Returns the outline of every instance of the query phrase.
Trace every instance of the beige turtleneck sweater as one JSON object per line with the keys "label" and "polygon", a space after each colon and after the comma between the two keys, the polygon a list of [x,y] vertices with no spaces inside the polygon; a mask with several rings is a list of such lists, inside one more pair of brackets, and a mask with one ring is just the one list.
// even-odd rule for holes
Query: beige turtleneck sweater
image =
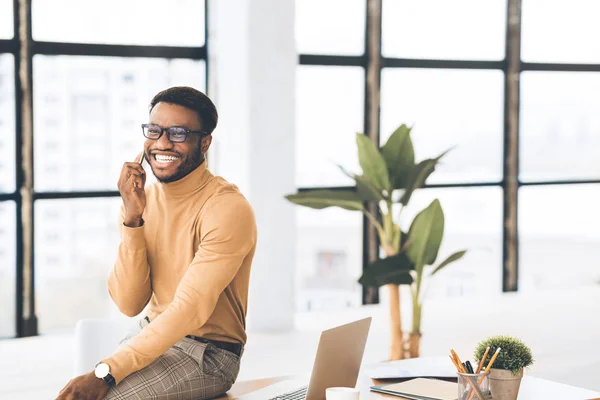
{"label": "beige turtleneck sweater", "polygon": [[236,186],[210,173],[205,163],[180,180],[168,184],[156,183],[146,187],[146,206],[143,216],[144,224],[136,229],[120,225],[121,241],[118,250],[118,257],[108,279],[109,294],[122,312],[129,316],[136,316],[148,305],[147,314],[152,322],[128,343],[103,362],[107,363],[117,383],[133,372],[144,368],[186,335],[202,336],[209,339],[239,343],[246,343],[245,322],[250,271],[257,240],[256,224],[252,208]]}

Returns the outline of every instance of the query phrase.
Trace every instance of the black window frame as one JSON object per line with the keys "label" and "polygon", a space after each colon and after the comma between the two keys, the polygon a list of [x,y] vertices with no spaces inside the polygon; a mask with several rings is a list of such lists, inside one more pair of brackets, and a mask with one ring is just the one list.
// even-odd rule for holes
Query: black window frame
{"label": "black window frame", "polygon": [[[16,136],[16,190],[10,193],[0,193],[0,201],[15,201],[16,208],[16,337],[34,336],[38,334],[38,327],[35,309],[35,270],[34,255],[35,243],[33,239],[35,230],[33,219],[34,208],[36,200],[98,198],[117,197],[120,193],[116,190],[86,191],[74,191],[62,192],[58,191],[30,192],[31,206],[29,210],[22,209],[24,201],[22,189],[28,190],[25,186],[25,172],[23,166],[23,129],[26,122],[32,125],[34,109],[32,104],[33,82],[33,57],[37,55],[68,56],[89,56],[135,58],[149,58],[203,60],[205,64],[205,75],[208,88],[209,64],[208,54],[209,10],[209,0],[204,0],[205,22],[204,30],[205,41],[203,46],[161,46],[73,43],[42,41],[34,40],[32,36],[32,0],[13,0],[13,19],[14,31],[12,39],[0,40],[0,54],[5,53],[12,54],[14,58],[14,65]],[[24,242],[26,240],[23,225],[26,219],[30,221],[31,231],[29,237],[31,245],[27,255],[30,259],[31,268],[27,277],[24,270],[25,249]],[[30,115],[25,116],[23,108],[24,90],[28,90]],[[27,72],[23,78],[28,82],[22,82],[20,72],[22,56],[27,65]],[[20,13],[25,14],[25,39],[21,41],[20,32],[22,27]],[[35,160],[31,150],[31,170]],[[31,187],[33,187],[33,171],[31,171]],[[25,312],[25,303],[30,309]],[[28,51],[24,51],[24,46],[28,46]]]}
{"label": "black window frame", "polygon": [[[365,48],[362,55],[346,56],[331,54],[299,54],[299,65],[324,66],[351,66],[363,68],[365,75],[364,120],[364,133],[380,146],[379,120],[374,122],[369,119],[379,118],[381,79],[381,71],[385,68],[403,68],[477,70],[493,70],[500,71],[504,74],[503,161],[503,177],[501,181],[456,182],[437,184],[427,184],[424,189],[431,188],[454,188],[497,187],[502,189],[503,197],[503,233],[502,292],[518,292],[519,278],[519,255],[518,200],[519,188],[529,186],[600,184],[600,179],[572,179],[525,181],[519,180],[520,92],[520,73],[526,71],[600,72],[600,64],[546,63],[525,62],[521,60],[521,10],[522,0],[507,0],[505,32],[506,38],[504,59],[495,61],[439,59],[423,59],[384,57],[381,50],[382,34],[381,26],[383,9],[382,0],[366,0]],[[363,270],[368,267],[368,263],[379,256],[378,239],[367,219],[363,218]],[[378,290],[371,288],[363,288],[363,304],[373,304],[379,302]],[[308,187],[296,187],[299,192],[322,189],[339,190],[348,190],[349,186],[330,186]],[[375,93],[375,98],[369,96]]]}

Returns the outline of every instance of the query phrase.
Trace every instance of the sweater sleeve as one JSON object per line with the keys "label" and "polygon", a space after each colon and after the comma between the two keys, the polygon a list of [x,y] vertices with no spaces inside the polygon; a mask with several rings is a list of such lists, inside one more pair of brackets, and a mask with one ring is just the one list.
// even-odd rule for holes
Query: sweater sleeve
{"label": "sweater sleeve", "polygon": [[118,250],[117,259],[110,273],[108,280],[108,288],[110,296],[123,314],[132,317],[138,315],[144,308],[150,299],[152,293],[150,273],[150,268],[147,261],[146,246],[144,234],[144,226],[133,228],[128,227],[123,224],[124,218],[124,208],[122,205],[120,220],[120,231],[121,241]]}
{"label": "sweater sleeve", "polygon": [[203,326],[213,312],[220,295],[236,275],[245,258],[256,244],[257,235],[255,218],[250,205],[241,194],[228,193],[211,198],[206,205],[201,219],[201,242],[189,267],[178,285],[173,299],[167,308],[126,345],[106,360],[117,383],[133,372],[142,369],[191,332]]}

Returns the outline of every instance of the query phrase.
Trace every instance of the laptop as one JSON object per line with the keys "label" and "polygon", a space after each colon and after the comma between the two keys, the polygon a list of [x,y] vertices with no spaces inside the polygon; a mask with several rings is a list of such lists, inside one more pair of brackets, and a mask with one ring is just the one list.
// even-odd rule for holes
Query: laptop
{"label": "laptop", "polygon": [[322,331],[309,383],[293,380],[284,380],[259,390],[236,398],[240,400],[325,400],[326,389],[330,387],[355,387],[357,380],[372,319],[370,317]]}

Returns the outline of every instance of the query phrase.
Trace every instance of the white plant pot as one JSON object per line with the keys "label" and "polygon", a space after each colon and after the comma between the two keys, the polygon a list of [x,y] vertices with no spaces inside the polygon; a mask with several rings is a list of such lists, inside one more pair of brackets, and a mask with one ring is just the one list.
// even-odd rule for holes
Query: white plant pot
{"label": "white plant pot", "polygon": [[514,376],[511,371],[491,368],[489,377],[490,385],[490,389],[493,400],[516,400],[517,398],[523,374],[523,370],[522,370]]}

